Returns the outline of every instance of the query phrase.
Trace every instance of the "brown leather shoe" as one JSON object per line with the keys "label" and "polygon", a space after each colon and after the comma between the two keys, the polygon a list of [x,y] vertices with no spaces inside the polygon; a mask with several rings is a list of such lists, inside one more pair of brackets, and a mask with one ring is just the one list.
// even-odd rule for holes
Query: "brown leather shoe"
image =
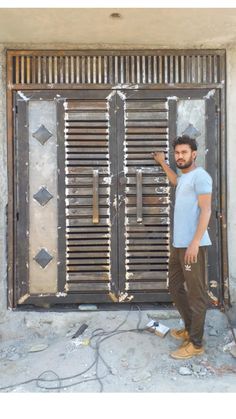
{"label": "brown leather shoe", "polygon": [[190,342],[186,345],[181,345],[180,348],[170,354],[171,357],[175,359],[188,359],[193,357],[194,356],[201,355],[204,353],[204,349],[203,347],[199,348],[195,347],[192,342]]}
{"label": "brown leather shoe", "polygon": [[189,334],[187,330],[186,329],[182,329],[176,330],[178,329],[172,329],[170,332],[171,336],[176,339],[179,340],[183,340],[185,341],[189,339]]}

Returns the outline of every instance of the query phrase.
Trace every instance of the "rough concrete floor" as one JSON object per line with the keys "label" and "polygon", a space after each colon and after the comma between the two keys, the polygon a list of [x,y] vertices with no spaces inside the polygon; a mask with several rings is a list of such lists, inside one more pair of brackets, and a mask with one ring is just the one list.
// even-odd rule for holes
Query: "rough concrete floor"
{"label": "rough concrete floor", "polygon": [[[142,393],[165,392],[236,392],[236,359],[229,351],[228,344],[233,341],[233,336],[225,314],[216,309],[208,309],[205,330],[205,354],[185,361],[178,361],[169,357],[169,352],[178,347],[179,343],[172,338],[169,333],[163,338],[148,332],[126,331],[131,329],[144,328],[150,319],[158,320],[169,327],[181,327],[181,320],[177,311],[170,309],[138,309],[134,306],[130,310],[114,311],[93,311],[51,312],[43,311],[7,312],[0,324],[0,392],[84,392],[138,392]],[[89,326],[80,337],[72,339],[73,335],[84,322]],[[19,384],[29,380],[33,380],[25,384]],[[1,388],[15,385],[5,389]]]}

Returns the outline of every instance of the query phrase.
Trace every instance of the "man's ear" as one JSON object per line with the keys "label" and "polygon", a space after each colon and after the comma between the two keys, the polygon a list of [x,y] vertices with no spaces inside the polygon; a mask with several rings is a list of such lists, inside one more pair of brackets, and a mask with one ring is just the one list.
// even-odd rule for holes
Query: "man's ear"
{"label": "man's ear", "polygon": [[197,151],[193,151],[192,154],[194,160],[196,160],[197,156]]}

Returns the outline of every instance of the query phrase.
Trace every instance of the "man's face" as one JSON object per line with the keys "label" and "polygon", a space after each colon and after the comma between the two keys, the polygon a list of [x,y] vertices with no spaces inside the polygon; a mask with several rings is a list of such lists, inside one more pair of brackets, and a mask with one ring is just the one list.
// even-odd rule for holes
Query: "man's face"
{"label": "man's face", "polygon": [[196,157],[197,153],[196,151],[192,151],[190,146],[187,144],[182,144],[176,146],[174,151],[175,159],[176,164],[179,169],[186,169],[190,167],[194,161]]}

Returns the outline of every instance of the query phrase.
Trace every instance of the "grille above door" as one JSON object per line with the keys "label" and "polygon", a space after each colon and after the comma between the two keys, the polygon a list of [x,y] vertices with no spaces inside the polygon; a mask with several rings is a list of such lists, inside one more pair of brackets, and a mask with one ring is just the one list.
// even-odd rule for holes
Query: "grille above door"
{"label": "grille above door", "polygon": [[8,66],[10,73],[10,84],[18,87],[23,86],[55,86],[72,85],[98,85],[102,84],[117,85],[137,84],[141,85],[150,84],[157,85],[178,84],[182,85],[189,84],[201,85],[218,84],[224,82],[224,52],[220,50],[150,50],[137,52],[127,51],[109,53],[105,51],[78,51],[42,51],[8,51]]}

